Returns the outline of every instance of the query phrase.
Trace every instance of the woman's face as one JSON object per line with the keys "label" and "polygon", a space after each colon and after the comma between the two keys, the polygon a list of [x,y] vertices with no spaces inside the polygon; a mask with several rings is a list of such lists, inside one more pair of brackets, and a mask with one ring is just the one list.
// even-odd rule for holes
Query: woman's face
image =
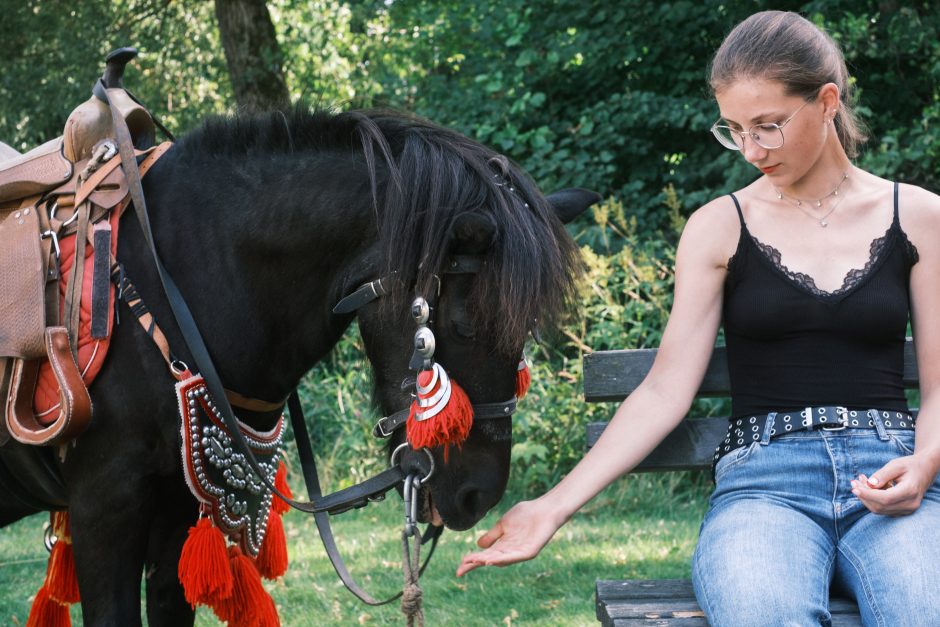
{"label": "woman's face", "polygon": [[763,79],[741,79],[716,93],[720,114],[726,125],[737,131],[745,132],[755,125],[770,123],[781,125],[784,140],[783,147],[769,149],[761,146],[748,135],[743,141],[742,152],[744,158],[768,177],[775,187],[785,188],[800,180],[817,161],[824,147],[828,129],[825,123],[829,116],[820,97],[808,102],[799,96],[787,95],[782,83]]}

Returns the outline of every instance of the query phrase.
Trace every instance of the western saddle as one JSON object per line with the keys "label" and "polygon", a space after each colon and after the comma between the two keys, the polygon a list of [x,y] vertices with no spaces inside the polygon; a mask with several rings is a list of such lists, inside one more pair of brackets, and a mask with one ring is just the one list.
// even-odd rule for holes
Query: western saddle
{"label": "western saddle", "polygon": [[[69,441],[83,431],[91,417],[91,401],[77,361],[78,338],[86,264],[92,273],[91,335],[110,333],[110,271],[113,260],[109,226],[112,210],[126,201],[127,185],[117,152],[115,124],[118,115],[124,118],[135,148],[142,152],[154,146],[155,124],[149,112],[126,92],[121,84],[124,67],[138,52],[132,48],[121,48],[108,55],[103,76],[94,86],[92,96],[69,115],[62,135],[24,154],[0,142],[0,400],[5,418],[0,423],[0,446],[11,437],[29,445],[54,445]],[[47,359],[59,387],[58,415],[37,417],[32,409],[39,368]],[[66,276],[60,277],[60,242],[73,234],[75,255]],[[60,291],[60,278],[66,278],[64,294]]]}

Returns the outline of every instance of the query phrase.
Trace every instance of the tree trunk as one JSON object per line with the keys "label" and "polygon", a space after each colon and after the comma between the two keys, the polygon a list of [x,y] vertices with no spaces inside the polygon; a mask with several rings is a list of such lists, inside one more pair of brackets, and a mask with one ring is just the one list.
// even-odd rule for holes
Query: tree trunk
{"label": "tree trunk", "polygon": [[215,10],[230,77],[238,108],[245,111],[256,111],[276,109],[284,109],[289,106],[289,95],[282,68],[282,56],[272,21],[264,0],[215,0]]}

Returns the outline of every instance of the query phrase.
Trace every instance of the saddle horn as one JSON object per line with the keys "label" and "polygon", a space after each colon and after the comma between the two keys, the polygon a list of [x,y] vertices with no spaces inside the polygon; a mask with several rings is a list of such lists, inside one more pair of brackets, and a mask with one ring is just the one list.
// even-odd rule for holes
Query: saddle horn
{"label": "saddle horn", "polygon": [[63,151],[66,158],[74,163],[92,156],[95,146],[105,138],[114,138],[115,133],[110,109],[106,103],[113,102],[123,116],[130,131],[134,148],[148,149],[155,144],[155,124],[148,110],[136,101],[123,87],[123,75],[127,64],[139,55],[137,49],[132,47],[123,47],[114,50],[107,55],[105,68],[102,75],[92,86],[92,96],[73,111],[66,122]]}
{"label": "saddle horn", "polygon": [[127,63],[134,59],[138,54],[138,49],[131,47],[122,47],[109,53],[106,58],[106,66],[100,80],[95,82],[92,89],[93,94],[103,102],[107,102],[102,91],[104,89],[119,88],[123,88],[123,74]]}

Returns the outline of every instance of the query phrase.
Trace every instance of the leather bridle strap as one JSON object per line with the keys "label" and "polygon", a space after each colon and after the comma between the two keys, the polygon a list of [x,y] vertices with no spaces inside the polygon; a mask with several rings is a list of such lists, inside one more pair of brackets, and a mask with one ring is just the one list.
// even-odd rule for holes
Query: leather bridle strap
{"label": "leather bridle strap", "polygon": [[338,302],[332,310],[334,314],[342,314],[353,313],[363,306],[371,302],[388,293],[388,288],[385,283],[391,282],[393,275],[374,280],[361,286]]}
{"label": "leather bridle strap", "polygon": [[[504,402],[472,404],[474,419],[489,419],[509,417],[515,412],[518,398],[514,397]],[[395,430],[403,426],[409,417],[410,408],[406,408],[378,420],[372,431],[373,436],[377,438],[386,438],[391,436]]]}
{"label": "leather bridle strap", "polygon": [[[323,500],[317,469],[301,404],[296,390],[288,398],[288,407],[303,474],[310,501],[318,502]],[[401,597],[403,592],[381,601],[376,600],[359,586],[351,576],[338,550],[333,535],[328,514],[324,512],[315,512],[314,517],[322,542],[335,571],[348,590],[366,604],[375,606],[387,604]],[[420,569],[419,574],[423,573],[433,554],[444,527],[429,525],[421,541],[423,545],[430,540],[431,546]],[[387,473],[397,472],[393,485],[404,480],[401,467],[396,465],[373,479],[378,479]],[[375,495],[363,494],[361,500],[346,508],[365,506]],[[361,487],[366,484],[360,484],[341,492]],[[341,493],[336,493],[325,498],[329,499]]]}
{"label": "leather bridle strap", "polygon": [[[387,294],[390,290],[397,271],[389,275],[369,282],[362,285],[339,301],[332,310],[334,314],[343,314],[352,313],[367,304]],[[479,255],[466,255],[454,254],[449,257],[442,273],[447,274],[474,274],[479,272],[485,263]]]}

